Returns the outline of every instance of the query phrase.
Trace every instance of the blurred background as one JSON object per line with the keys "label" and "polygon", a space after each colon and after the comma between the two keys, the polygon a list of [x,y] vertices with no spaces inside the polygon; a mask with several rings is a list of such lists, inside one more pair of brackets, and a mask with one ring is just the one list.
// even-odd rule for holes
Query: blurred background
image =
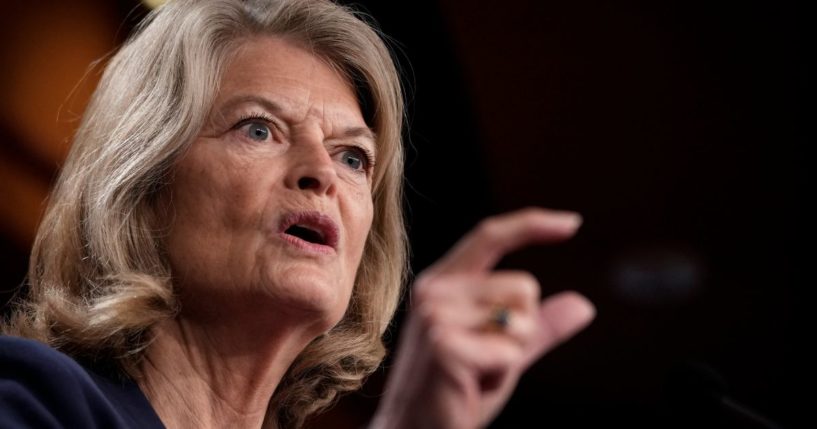
{"label": "blurred background", "polygon": [[[808,88],[803,9],[797,2],[535,0],[356,1],[353,5],[370,13],[393,40],[409,95],[407,203],[415,273],[429,265],[484,216],[531,205],[581,211],[586,222],[575,240],[557,246],[525,249],[506,258],[500,267],[531,270],[541,281],[544,294],[575,288],[596,302],[599,318],[584,332],[545,357],[528,372],[506,410],[491,427],[579,428],[618,425],[641,428],[762,427],[758,419],[716,404],[722,396],[786,428],[814,427],[809,391],[813,390],[810,315],[806,289],[815,284],[810,270],[812,234],[805,207],[811,164],[804,153],[806,138],[804,95]],[[102,68],[89,65],[114,51],[148,9],[137,0],[3,1],[0,28],[0,303],[7,301],[23,283],[29,250],[48,191]],[[358,393],[346,396],[329,413],[310,422],[312,427],[357,428],[365,425],[376,406],[389,362]],[[394,346],[405,310],[401,310],[387,341]]]}

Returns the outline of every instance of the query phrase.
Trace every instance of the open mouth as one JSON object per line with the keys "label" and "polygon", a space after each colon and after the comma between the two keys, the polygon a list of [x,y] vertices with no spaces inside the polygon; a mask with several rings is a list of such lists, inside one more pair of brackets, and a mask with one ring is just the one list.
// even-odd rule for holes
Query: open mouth
{"label": "open mouth", "polygon": [[330,217],[315,211],[309,212],[298,212],[289,214],[284,217],[281,227],[281,232],[285,235],[299,239],[312,244],[336,248],[338,241],[338,228],[335,223]]}
{"label": "open mouth", "polygon": [[323,235],[320,231],[314,230],[304,226],[298,225],[293,225],[286,229],[283,233],[297,237],[308,242],[317,244],[326,245],[326,241]]}

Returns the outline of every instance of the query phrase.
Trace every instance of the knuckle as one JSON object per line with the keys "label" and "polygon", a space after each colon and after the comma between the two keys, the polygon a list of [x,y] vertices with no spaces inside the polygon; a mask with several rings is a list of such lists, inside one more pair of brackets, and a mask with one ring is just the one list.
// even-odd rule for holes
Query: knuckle
{"label": "knuckle", "polygon": [[528,272],[522,272],[517,273],[516,283],[519,290],[523,297],[528,300],[538,300],[540,295],[540,284],[538,280],[535,276]]}
{"label": "knuckle", "polygon": [[421,273],[414,282],[412,289],[412,305],[421,305],[426,302],[430,302],[451,300],[454,293],[459,290],[462,290],[468,283],[464,281],[465,277],[461,275],[448,274]]}
{"label": "knuckle", "polygon": [[433,299],[435,292],[434,281],[432,276],[426,273],[422,273],[415,279],[412,291],[412,299],[416,304],[422,305],[422,303]]}
{"label": "knuckle", "polygon": [[496,217],[489,217],[480,221],[476,228],[476,234],[483,240],[491,244],[495,242],[500,238],[502,229],[501,221]]}
{"label": "knuckle", "polygon": [[519,302],[523,302],[530,304],[538,302],[541,292],[541,287],[537,278],[529,272],[525,271],[509,271],[502,274],[503,282],[508,285],[509,293],[513,295]]}
{"label": "knuckle", "polygon": [[421,303],[415,307],[414,312],[421,328],[425,331],[429,331],[435,327],[441,326],[444,318],[441,307],[433,301],[428,301]]}

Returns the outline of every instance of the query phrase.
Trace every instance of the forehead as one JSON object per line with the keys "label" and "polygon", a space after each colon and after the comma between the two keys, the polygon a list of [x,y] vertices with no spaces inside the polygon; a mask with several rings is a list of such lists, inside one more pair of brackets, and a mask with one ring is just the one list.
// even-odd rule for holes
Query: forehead
{"label": "forehead", "polygon": [[258,36],[247,39],[239,45],[234,56],[228,64],[222,77],[217,102],[239,93],[246,95],[267,96],[274,96],[281,101],[288,101],[300,103],[321,103],[334,107],[350,109],[359,114],[360,110],[355,91],[346,78],[325,60],[297,44],[281,37],[267,36]]}
{"label": "forehead", "polygon": [[311,52],[301,44],[281,37],[271,36],[255,36],[247,39],[240,44],[233,57],[224,70],[213,111],[221,116],[232,110],[240,110],[250,105],[257,106],[287,122],[297,123],[308,120],[318,120],[327,132],[344,136],[363,138],[373,150],[378,146],[376,137],[363,118],[356,92],[345,76],[323,58]]}

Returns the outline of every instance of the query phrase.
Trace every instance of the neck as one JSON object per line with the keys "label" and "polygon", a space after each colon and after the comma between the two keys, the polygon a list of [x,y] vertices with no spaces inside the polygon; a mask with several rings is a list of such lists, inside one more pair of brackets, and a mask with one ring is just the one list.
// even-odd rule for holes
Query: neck
{"label": "neck", "polygon": [[294,327],[271,329],[270,324],[255,330],[246,325],[239,324],[227,325],[222,320],[211,323],[190,320],[181,315],[160,325],[155,330],[155,337],[146,353],[139,384],[167,428],[200,428],[227,427],[260,428],[263,424],[271,397],[291,363],[316,334]]}

